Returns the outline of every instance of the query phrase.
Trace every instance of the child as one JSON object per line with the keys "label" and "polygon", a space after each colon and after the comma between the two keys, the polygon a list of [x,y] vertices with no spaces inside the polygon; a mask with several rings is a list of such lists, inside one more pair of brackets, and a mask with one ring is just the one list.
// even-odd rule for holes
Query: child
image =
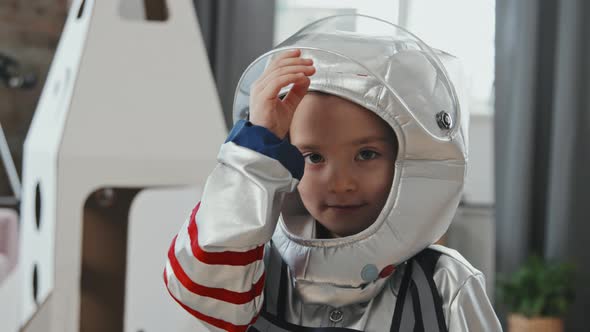
{"label": "child", "polygon": [[[498,331],[502,330],[484,291],[484,276],[455,251],[432,244],[446,232],[460,199],[466,166],[466,112],[460,108],[458,90],[449,77],[453,58],[441,52],[436,53],[411,34],[395,26],[363,16],[339,16],[314,23],[256,61],[246,71],[239,84],[234,107],[238,120],[218,156],[219,163],[207,180],[201,200],[170,246],[164,277],[168,290],[176,301],[212,331]],[[352,20],[384,25],[380,31],[389,32],[386,37],[341,31]]]}

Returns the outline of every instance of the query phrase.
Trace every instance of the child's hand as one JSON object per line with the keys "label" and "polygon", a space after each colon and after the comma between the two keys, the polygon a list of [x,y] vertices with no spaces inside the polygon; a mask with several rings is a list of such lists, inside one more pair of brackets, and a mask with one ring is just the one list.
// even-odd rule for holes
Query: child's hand
{"label": "child's hand", "polygon": [[[250,99],[250,122],[256,125],[263,126],[272,132],[281,139],[285,137],[290,127],[294,112],[300,102],[308,90],[310,83],[309,77],[315,73],[315,68],[311,59],[300,58],[301,50],[289,50],[277,56],[269,65],[259,79],[254,82]],[[295,84],[281,101],[278,97],[280,89],[292,83]]]}

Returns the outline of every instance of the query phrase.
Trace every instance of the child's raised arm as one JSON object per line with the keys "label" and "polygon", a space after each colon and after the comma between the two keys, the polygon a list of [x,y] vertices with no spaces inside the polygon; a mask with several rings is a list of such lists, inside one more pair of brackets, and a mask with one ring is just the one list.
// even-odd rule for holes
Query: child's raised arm
{"label": "child's raised arm", "polygon": [[[250,111],[252,123],[244,121],[238,122],[221,148],[218,157],[218,164],[207,180],[201,201],[194,209],[171,244],[164,273],[164,280],[171,295],[181,306],[201,321],[212,331],[245,331],[254,321],[262,306],[265,271],[263,259],[264,246],[270,239],[277,223],[284,194],[294,190],[302,177],[304,162],[300,152],[285,139],[294,111],[309,87],[309,76],[314,71],[310,61],[299,58],[299,50],[282,54],[273,61],[253,87]],[[292,91],[281,101],[277,96],[280,89],[293,83]]]}

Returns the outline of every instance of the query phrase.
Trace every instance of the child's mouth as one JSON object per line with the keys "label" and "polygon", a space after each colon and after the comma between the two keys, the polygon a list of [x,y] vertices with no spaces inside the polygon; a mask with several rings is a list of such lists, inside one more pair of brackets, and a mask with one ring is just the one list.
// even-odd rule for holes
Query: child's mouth
{"label": "child's mouth", "polygon": [[366,204],[358,204],[354,205],[327,205],[328,208],[338,212],[348,212],[357,210],[364,206]]}

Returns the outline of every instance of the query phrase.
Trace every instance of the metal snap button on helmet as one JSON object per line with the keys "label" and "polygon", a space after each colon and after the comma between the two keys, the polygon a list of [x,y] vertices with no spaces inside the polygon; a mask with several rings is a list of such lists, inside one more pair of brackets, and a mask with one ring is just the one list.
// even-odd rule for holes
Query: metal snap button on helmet
{"label": "metal snap button on helmet", "polygon": [[343,318],[343,313],[341,310],[337,309],[334,310],[329,313],[329,318],[331,322],[335,323],[340,322]]}
{"label": "metal snap button on helmet", "polygon": [[453,123],[452,118],[447,112],[443,111],[440,111],[436,116],[437,122],[440,128],[443,129],[448,129],[452,128]]}

